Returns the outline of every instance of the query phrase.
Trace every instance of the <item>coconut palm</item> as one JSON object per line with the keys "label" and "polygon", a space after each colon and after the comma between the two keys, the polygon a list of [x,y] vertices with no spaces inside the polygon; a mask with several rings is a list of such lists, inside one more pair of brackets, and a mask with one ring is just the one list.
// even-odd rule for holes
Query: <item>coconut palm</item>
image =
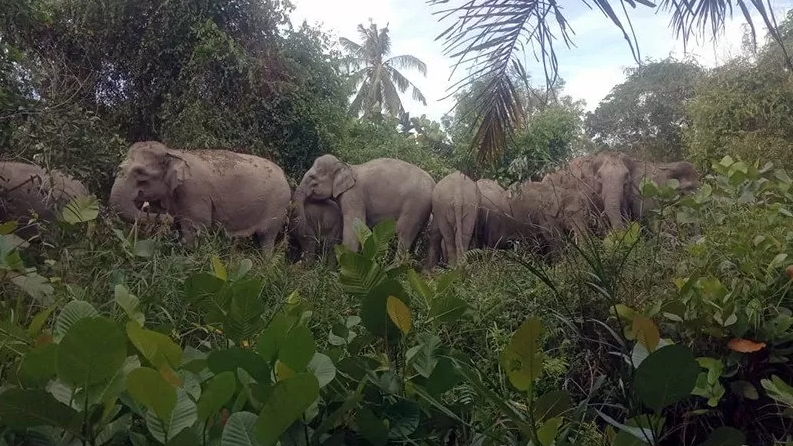
{"label": "coconut palm", "polygon": [[[450,96],[462,90],[471,90],[472,83],[478,81],[487,83],[474,98],[476,104],[474,113],[470,113],[473,134],[472,149],[485,159],[496,157],[506,146],[507,141],[525,118],[523,110],[519,105],[518,86],[510,79],[510,70],[524,71],[519,56],[524,48],[532,48],[537,61],[542,63],[549,86],[557,80],[558,64],[553,45],[560,40],[568,47],[572,44],[572,30],[564,14],[570,3],[581,2],[589,7],[589,0],[537,0],[429,0],[430,4],[440,8],[436,13],[444,20],[449,19],[455,22],[438,37],[445,40],[445,54],[458,60],[458,65],[469,65],[470,71],[462,80],[452,86]],[[622,33],[638,64],[641,59],[636,35],[642,30],[634,30],[628,10],[639,8],[657,8],[671,15],[670,26],[675,34],[686,44],[692,37],[704,37],[710,32],[715,40],[724,29],[725,19],[739,9],[749,25],[754,41],[755,31],[752,14],[756,12],[769,32],[770,37],[780,44],[784,63],[793,71],[793,66],[781,39],[769,0],[661,0],[659,5],[649,0],[591,0],[597,7]]]}
{"label": "coconut palm", "polygon": [[399,70],[404,69],[415,69],[425,76],[427,71],[426,64],[413,55],[401,55],[388,58],[391,50],[391,43],[388,27],[380,29],[373,23],[367,28],[362,25],[358,25],[358,31],[361,38],[361,43],[356,43],[346,38],[340,38],[340,44],[353,57],[358,69],[352,73],[350,80],[356,85],[357,93],[350,106],[350,113],[359,115],[362,111],[364,115],[384,112],[392,116],[397,116],[403,109],[399,94],[411,89],[412,98],[426,105],[426,99],[419,89],[408,80]]}

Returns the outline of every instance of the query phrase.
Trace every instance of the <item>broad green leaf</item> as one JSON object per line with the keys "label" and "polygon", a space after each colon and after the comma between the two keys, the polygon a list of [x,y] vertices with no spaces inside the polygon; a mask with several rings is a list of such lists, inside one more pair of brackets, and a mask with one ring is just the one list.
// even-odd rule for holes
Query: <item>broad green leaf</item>
{"label": "broad green leaf", "polygon": [[414,401],[403,399],[399,399],[393,404],[386,407],[383,414],[389,422],[389,428],[388,433],[390,438],[395,440],[400,439],[405,439],[416,430],[419,424],[420,414],[420,406]]}
{"label": "broad green leaf", "polygon": [[47,308],[43,310],[34,317],[28,327],[27,332],[28,336],[32,338],[40,334],[47,320],[53,311],[57,307],[54,305],[52,305]]}
{"label": "broad green leaf", "polygon": [[432,395],[440,395],[451,389],[461,381],[461,377],[456,371],[454,365],[451,360],[445,357],[441,357],[424,386],[428,393]]}
{"label": "broad green leaf", "polygon": [[20,428],[40,426],[50,426],[64,429],[80,437],[81,433],[82,415],[73,409],[57,400],[47,391],[37,389],[31,390],[13,388],[0,393],[0,422],[8,427]]}
{"label": "broad green leaf", "polygon": [[503,355],[504,366],[510,381],[515,388],[522,391],[527,391],[531,389],[534,381],[541,375],[543,362],[543,355],[539,348],[542,332],[542,326],[539,319],[533,317],[526,320],[513,335]]}
{"label": "broad green leaf", "polygon": [[408,334],[411,328],[412,323],[410,310],[408,308],[399,298],[392,296],[388,296],[386,305],[387,313],[391,320],[400,330],[404,335]]}
{"label": "broad green leaf", "polygon": [[294,371],[299,372],[304,370],[316,351],[316,346],[311,331],[306,326],[295,326],[287,335],[283,342],[283,344],[278,353],[278,359],[287,365]]}
{"label": "broad green leaf", "polygon": [[225,267],[220,259],[217,255],[212,255],[211,259],[213,272],[216,277],[224,281],[228,281],[228,276]]}
{"label": "broad green leaf", "polygon": [[63,337],[70,328],[73,325],[79,320],[85,318],[91,318],[98,317],[99,314],[93,306],[87,302],[83,301],[71,301],[65,305],[58,316],[54,326],[54,334],[58,337]]}
{"label": "broad green leaf", "polygon": [[771,379],[762,379],[761,384],[767,392],[769,397],[770,397],[779,403],[793,409],[793,387],[792,387],[783,381],[776,375],[772,375]]}
{"label": "broad green leaf", "polygon": [[1,224],[0,225],[0,235],[6,235],[10,234],[14,232],[18,226],[18,222],[14,220],[10,220],[12,221],[7,221]]}
{"label": "broad green leaf", "polygon": [[266,361],[260,356],[250,350],[238,348],[232,348],[223,350],[215,350],[207,357],[207,366],[213,373],[218,374],[228,371],[236,373],[238,367],[244,370],[260,384],[266,384],[270,382],[270,370]]}
{"label": "broad green leaf", "polygon": [[19,376],[26,387],[43,387],[52,378],[56,375],[56,361],[58,348],[58,344],[46,344],[37,347],[26,354],[23,358]]}
{"label": "broad green leaf", "polygon": [[428,308],[430,307],[433,299],[433,293],[429,286],[414,269],[409,269],[407,273],[408,280],[412,287],[424,300]]}
{"label": "broad green leaf", "polygon": [[35,272],[18,273],[9,274],[10,281],[20,288],[39,303],[43,305],[50,305],[54,302],[52,296],[54,292],[54,288],[50,283],[48,279]]}
{"label": "broad green leaf", "polygon": [[230,278],[233,282],[241,279],[248,274],[248,272],[252,269],[253,265],[252,261],[247,258],[243,258],[240,262],[237,268]]}
{"label": "broad green leaf", "polygon": [[161,419],[155,415],[153,411],[146,412],[146,424],[153,437],[162,443],[165,443],[165,439],[172,439],[176,437],[185,429],[189,428],[195,424],[197,420],[197,409],[195,404],[186,393],[181,389],[176,389],[177,395],[176,404],[171,413],[166,419]]}
{"label": "broad green leaf", "polygon": [[461,276],[460,270],[455,269],[445,273],[439,277],[435,281],[435,297],[437,298],[448,290],[451,289],[451,285]]}
{"label": "broad green leaf", "polygon": [[132,343],[149,362],[155,367],[159,369],[168,366],[174,369],[178,368],[181,363],[182,352],[180,347],[173,342],[169,337],[164,334],[142,328],[136,321],[127,321],[126,328],[127,335]]}
{"label": "broad green leaf", "polygon": [[405,293],[400,283],[393,279],[386,279],[379,285],[365,295],[362,301],[361,310],[360,314],[362,319],[362,323],[369,332],[376,336],[383,337],[397,337],[399,330],[390,319],[387,313],[387,300],[388,296],[404,297]]}
{"label": "broad green leaf", "polygon": [[698,446],[741,446],[745,444],[746,438],[744,434],[740,431],[731,427],[722,426],[714,430],[709,436],[707,440]]}
{"label": "broad green leaf", "polygon": [[375,244],[375,255],[378,256],[385,254],[388,249],[390,241],[393,239],[396,232],[396,222],[392,219],[386,219],[375,225],[372,229],[372,238]]}
{"label": "broad green leaf", "polygon": [[132,424],[132,414],[128,413],[107,424],[96,436],[96,444],[101,445],[112,444],[111,441],[114,437],[119,436],[119,437],[124,436],[129,432]]}
{"label": "broad green leaf", "polygon": [[197,405],[198,417],[199,422],[204,422],[215,413],[219,412],[224,405],[232,398],[236,389],[236,379],[233,372],[227,371],[215,376],[210,382],[198,401]]}
{"label": "broad green leaf", "polygon": [[185,282],[185,296],[189,302],[203,311],[206,323],[224,323],[226,315],[231,298],[231,294],[225,290],[225,282],[211,274],[205,273],[198,273],[190,276]]}
{"label": "broad green leaf", "polygon": [[331,359],[327,355],[320,353],[315,353],[311,360],[306,367],[308,371],[313,372],[318,381],[320,389],[330,383],[336,377],[336,368]]}
{"label": "broad green leaf", "polygon": [[370,443],[374,446],[384,446],[388,440],[388,430],[382,420],[378,419],[372,412],[371,410],[364,406],[363,406],[358,409],[355,420],[359,433]]}
{"label": "broad green leaf", "polygon": [[149,258],[153,256],[156,251],[158,243],[157,239],[152,239],[140,239],[135,241],[133,249],[134,255],[138,257],[145,258]]}
{"label": "broad green leaf", "polygon": [[288,429],[290,425],[301,417],[303,413],[319,396],[319,383],[314,375],[305,373],[296,375],[278,383],[275,387],[267,400],[257,421],[256,430],[257,438],[263,446],[272,446],[276,444],[281,435]]}
{"label": "broad green leaf", "polygon": [[126,340],[122,330],[114,323],[103,317],[84,318],[77,321],[71,326],[61,341],[58,348],[56,366],[58,378],[66,383],[76,387],[85,387],[111,378],[124,363],[126,356]]}
{"label": "broad green leaf", "polygon": [[290,318],[283,314],[277,314],[258,338],[256,347],[257,351],[263,358],[269,362],[274,362],[277,358],[280,350],[294,322],[294,318]]}
{"label": "broad green leaf", "polygon": [[344,291],[355,296],[365,296],[382,283],[387,278],[379,264],[359,253],[346,252],[339,257],[339,281]]}
{"label": "broad green leaf", "polygon": [[261,317],[265,310],[264,303],[260,296],[260,292],[262,288],[262,284],[260,280],[252,279],[234,283],[232,287],[232,297],[224,327],[227,336],[240,345],[243,341],[251,340],[255,333],[260,332],[263,325],[263,322]]}
{"label": "broad green leaf", "polygon": [[256,438],[255,432],[257,420],[257,416],[249,412],[235,412],[229,418],[225,426],[221,437],[220,446],[258,446],[260,444]]}
{"label": "broad green leaf", "polygon": [[549,419],[537,430],[537,435],[540,442],[542,446],[551,446],[556,438],[559,428],[562,423],[562,418],[557,417]]}
{"label": "broad green leaf", "polygon": [[540,421],[548,419],[560,417],[572,407],[572,399],[568,392],[564,390],[555,390],[544,394],[536,399],[534,403],[534,416],[535,420]]}
{"label": "broad green leaf", "polygon": [[639,342],[650,352],[655,351],[660,341],[660,334],[658,329],[652,319],[641,314],[637,314],[633,316],[632,328],[633,332],[638,342]]}
{"label": "broad green leaf", "polygon": [[90,405],[96,404],[116,398],[127,389],[126,384],[126,379],[130,372],[140,367],[141,365],[137,355],[126,357],[123,366],[117,370],[113,377],[106,381],[89,387],[84,390],[78,390],[74,397],[75,401],[81,402],[85,401]]}
{"label": "broad green leaf", "polygon": [[98,217],[99,209],[99,205],[95,196],[83,196],[81,197],[75,197],[65,204],[61,212],[60,219],[65,222],[70,224],[74,224],[86,222],[94,220]]}
{"label": "broad green leaf", "polygon": [[634,389],[640,400],[648,407],[659,413],[663,408],[681,401],[690,395],[696,384],[697,377],[700,372],[700,367],[690,350],[684,346],[673,344],[659,349],[649,355],[641,364],[636,371],[634,382]]}
{"label": "broad green leaf", "polygon": [[634,310],[627,306],[623,304],[617,304],[609,309],[611,314],[623,318],[624,320],[631,321],[636,314]]}
{"label": "broad green leaf", "polygon": [[156,370],[145,367],[141,367],[130,372],[127,377],[127,390],[134,399],[147,408],[152,411],[161,419],[167,420],[170,416],[177,402],[177,394],[176,389],[167,382]]}
{"label": "broad green leaf", "polygon": [[134,295],[130,293],[124,285],[118,284],[114,287],[114,300],[124,311],[130,319],[136,322],[141,326],[143,326],[145,322],[145,315],[141,312],[139,307],[140,303],[138,298]]}
{"label": "broad green leaf", "polygon": [[459,297],[451,295],[445,295],[447,296],[436,297],[433,301],[429,313],[429,317],[436,326],[441,323],[453,323],[462,317],[468,308],[468,304]]}
{"label": "broad green leaf", "polygon": [[441,340],[435,335],[423,333],[418,336],[418,345],[410,350],[407,355],[407,360],[420,375],[426,378],[430,378],[439,360],[439,350],[441,346]]}

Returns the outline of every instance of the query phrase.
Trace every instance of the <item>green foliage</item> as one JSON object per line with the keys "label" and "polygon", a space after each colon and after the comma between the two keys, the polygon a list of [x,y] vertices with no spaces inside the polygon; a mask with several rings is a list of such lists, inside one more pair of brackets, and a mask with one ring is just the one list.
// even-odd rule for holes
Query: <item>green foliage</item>
{"label": "green foliage", "polygon": [[702,68],[693,62],[670,59],[646,63],[627,70],[627,80],[613,88],[609,95],[600,103],[595,111],[587,114],[586,122],[587,132],[599,146],[628,152],[653,161],[676,161],[684,158],[683,131],[692,124],[686,110],[687,103],[695,96],[695,89],[704,74]]}

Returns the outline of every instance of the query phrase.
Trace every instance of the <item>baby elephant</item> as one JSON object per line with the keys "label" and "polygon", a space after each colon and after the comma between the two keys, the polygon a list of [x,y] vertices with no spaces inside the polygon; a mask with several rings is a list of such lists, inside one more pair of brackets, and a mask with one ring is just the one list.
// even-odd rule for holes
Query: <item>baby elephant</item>
{"label": "baby elephant", "polygon": [[119,189],[126,192],[125,201],[158,203],[164,211],[173,217],[187,243],[193,245],[197,225],[209,226],[214,222],[219,223],[235,237],[245,237],[255,235],[266,257],[272,253],[276,236],[284,229],[291,194],[287,179],[279,166],[263,158],[224,150],[201,150],[185,151],[171,149],[156,141],[134,143],[129,150],[116,180],[129,182]]}
{"label": "baby elephant", "polygon": [[[289,241],[287,249],[287,258],[294,263],[303,257],[307,265],[312,265],[318,256],[324,257],[331,268],[335,267],[336,259],[333,250],[334,245],[342,243],[343,229],[342,215],[338,204],[332,200],[303,200],[305,221],[301,221],[299,214],[295,209],[291,212],[289,222]],[[303,199],[299,197],[295,197],[295,201]]]}
{"label": "baby elephant", "polygon": [[[481,198],[480,192],[475,182],[457,170],[440,180],[435,187],[432,194],[432,215],[442,240],[442,250],[447,256],[447,260],[450,265],[455,265],[462,260],[462,257],[469,248],[476,227]],[[434,253],[437,257],[437,248]]]}
{"label": "baby elephant", "polygon": [[[48,171],[41,167],[30,164],[18,162],[0,162],[0,222],[8,220],[19,220],[29,216],[34,211],[42,220],[51,220],[61,211],[63,206],[73,198],[89,196],[89,193],[83,184],[71,177],[57,170]],[[32,235],[31,230],[24,229],[17,233],[24,238]]]}

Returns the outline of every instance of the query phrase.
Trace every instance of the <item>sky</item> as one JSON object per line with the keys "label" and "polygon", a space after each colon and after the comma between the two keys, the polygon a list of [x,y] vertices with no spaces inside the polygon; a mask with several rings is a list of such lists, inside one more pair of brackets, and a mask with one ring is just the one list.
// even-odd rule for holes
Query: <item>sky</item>
{"label": "sky", "polygon": [[[437,9],[426,4],[425,0],[292,0],[295,8],[291,16],[294,25],[298,25],[305,20],[336,37],[345,37],[358,42],[357,25],[372,20],[381,27],[388,25],[392,42],[392,55],[409,54],[416,56],[427,64],[428,72],[426,78],[414,71],[402,71],[427,97],[427,106],[412,100],[408,92],[402,95],[404,108],[413,116],[424,114],[437,121],[454,107],[453,99],[448,98],[453,81],[450,77],[455,60],[443,56],[443,42],[435,39],[452,21],[438,22]],[[575,34],[572,39],[575,46],[568,49],[560,41],[555,46],[559,61],[560,75],[566,82],[565,93],[576,99],[586,100],[586,110],[594,110],[611,89],[625,79],[624,68],[637,66],[633,56],[619,29],[597,9],[590,9],[581,1],[568,1],[561,4],[569,6],[564,12]],[[657,13],[650,8],[640,7],[629,12],[638,40],[641,58],[661,59],[670,56],[696,58],[702,66],[711,67],[719,65],[740,53],[744,18],[737,9],[727,22],[724,34],[714,43],[710,38],[696,42],[690,41],[685,54],[683,42],[676,39],[669,26],[669,15],[662,11]],[[531,53],[523,56],[525,66],[536,81],[544,79],[541,65],[535,61]],[[793,0],[776,0],[773,5],[777,20],[781,20],[786,10],[793,6]],[[759,28],[758,38],[765,34],[764,28]],[[462,0],[451,0],[450,4],[460,4]],[[763,22],[755,20],[756,26]]]}

